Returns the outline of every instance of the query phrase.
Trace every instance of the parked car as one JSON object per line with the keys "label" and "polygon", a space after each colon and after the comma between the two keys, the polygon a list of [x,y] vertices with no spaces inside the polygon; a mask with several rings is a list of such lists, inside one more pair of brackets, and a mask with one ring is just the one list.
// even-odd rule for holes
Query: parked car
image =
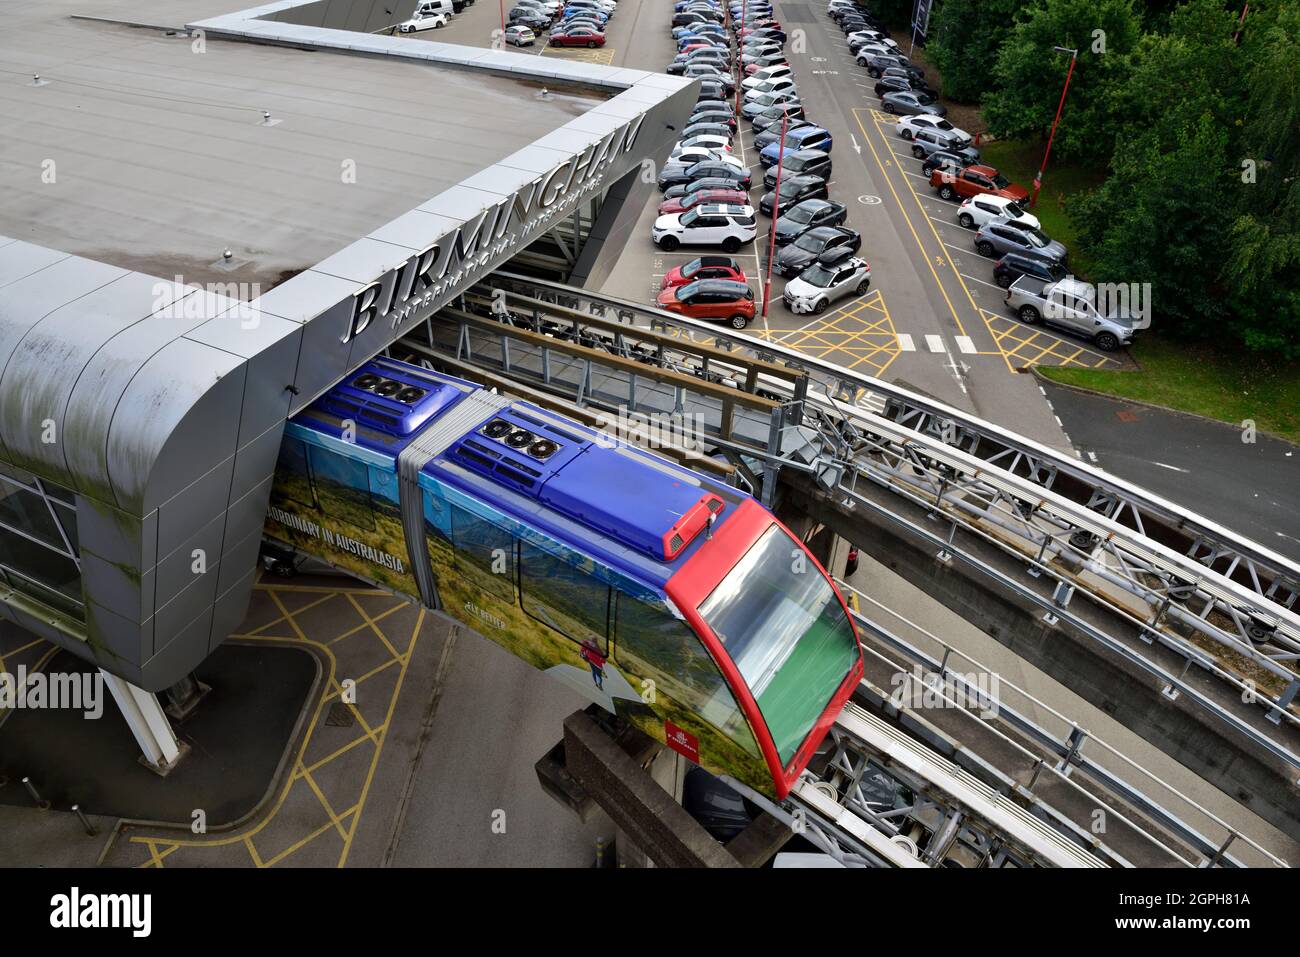
{"label": "parked car", "polygon": [[1013,220],[998,220],[980,227],[975,234],[974,243],[976,250],[985,258],[995,259],[1008,252],[1014,252],[1065,264],[1068,258],[1068,252],[1064,244],[1052,239],[1036,227]]}
{"label": "parked car", "polygon": [[724,321],[733,329],[744,329],[755,316],[754,294],[747,284],[733,281],[709,279],[690,283],[686,285],[668,288],[658,294],[656,304],[659,308],[698,319]]}
{"label": "parked car", "polygon": [[907,92],[887,92],[881,99],[882,108],[885,112],[897,115],[926,114],[938,116],[946,115],[946,108],[939,103],[935,97],[915,91]]}
{"label": "parked car", "polygon": [[678,141],[670,155],[669,162],[674,162],[676,157],[682,155],[685,151],[695,149],[702,149],[719,153],[732,151],[732,139],[730,134],[698,134]]}
{"label": "parked car", "polygon": [[861,244],[860,234],[850,228],[839,226],[818,226],[805,232],[777,252],[773,268],[782,276],[789,278],[797,275],[824,253],[831,249],[844,248],[856,253]]}
{"label": "parked car", "polygon": [[768,67],[789,64],[784,53],[774,53],[742,57],[742,67],[745,74],[751,76]]}
{"label": "parked car", "polygon": [[752,182],[749,171],[743,167],[714,158],[710,158],[687,166],[676,164],[665,166],[661,171],[658,179],[659,189],[666,191],[675,185],[684,185],[703,178],[728,180],[734,189],[747,190],[751,188]]}
{"label": "parked car", "polygon": [[[927,178],[936,170],[949,173],[954,176],[967,167],[979,164],[978,152],[968,148],[960,154],[950,151],[938,150],[931,153],[922,164],[922,172]],[[976,153],[975,159],[967,159],[965,154]]]}
{"label": "parked car", "polygon": [[743,245],[753,240],[756,234],[756,221],[753,208],[748,206],[703,205],[681,214],[668,214],[657,218],[652,227],[652,239],[662,250],[671,251],[681,245],[715,245],[733,254]]}
{"label": "parked car", "polygon": [[726,150],[702,146],[678,147],[665,165],[665,169],[670,166],[690,166],[697,163],[713,161],[726,164],[740,170],[747,172],[746,164],[738,157]]}
{"label": "parked car", "polygon": [[661,289],[684,285],[699,280],[728,280],[747,284],[748,279],[738,260],[725,256],[705,255],[670,270],[662,278]]}
{"label": "parked car", "polygon": [[508,26],[524,26],[536,33],[547,29],[551,21],[533,9],[512,8],[509,15]]}
{"label": "parked car", "polygon": [[554,46],[577,46],[590,48],[601,47],[605,45],[605,34],[590,27],[584,26],[568,27],[562,26],[551,31],[550,38],[550,44]]}
{"label": "parked car", "polygon": [[1093,302],[1094,296],[1092,287],[1069,276],[1047,284],[1026,274],[1015,280],[1005,294],[1005,304],[1025,324],[1032,325],[1043,322],[1062,328],[1091,341],[1104,351],[1110,351],[1131,343],[1136,331],[1149,325],[1149,320],[1140,320],[1132,315],[1118,310],[1102,313]]}
{"label": "parked car", "polygon": [[972,141],[971,135],[941,117],[928,114],[902,116],[895,125],[895,130],[902,139],[911,140],[919,132],[931,132],[948,144],[949,148],[960,149],[969,146]]}
{"label": "parked car", "polygon": [[756,71],[742,81],[742,88],[748,90],[759,86],[769,80],[786,77],[793,78],[793,71],[788,63],[779,63],[770,65]]}
{"label": "parked car", "polygon": [[924,81],[909,74],[896,75],[890,71],[886,71],[874,86],[875,96],[882,97],[889,92],[918,92],[930,96],[937,96],[937,91],[927,85]]}
{"label": "parked car", "polygon": [[699,91],[697,95],[697,104],[707,102],[718,101],[725,102],[729,100],[728,90],[723,84],[711,79],[701,79]]}
{"label": "parked car", "polygon": [[771,106],[785,104],[799,101],[797,92],[792,88],[775,92],[760,94],[752,98],[746,98],[742,105],[742,115],[748,118],[754,118]]}
{"label": "parked car", "polygon": [[848,210],[844,204],[824,199],[808,199],[790,208],[779,216],[775,224],[774,235],[776,247],[784,246],[796,239],[805,232],[820,226],[837,226],[845,222]]}
{"label": "parked car", "polygon": [[823,199],[828,197],[827,181],[820,177],[808,175],[795,175],[787,178],[783,177],[780,186],[778,203],[776,191],[766,192],[760,199],[759,209],[763,214],[771,216],[775,213],[778,217],[791,207],[808,199]]}
{"label": "parked car", "polygon": [[[814,149],[802,149],[793,151],[786,151],[780,167],[782,178],[792,175],[814,175],[829,181],[832,170],[832,162],[829,154],[822,150]],[[764,177],[764,187],[770,190],[775,187],[778,171],[777,165],[773,165],[766,170]]]}
{"label": "parked car", "polygon": [[979,163],[979,151],[970,146],[966,146],[959,148],[952,147],[942,131],[934,130],[921,130],[913,133],[911,151],[914,156],[920,159],[924,159],[936,152],[946,152],[962,158],[962,167]]}
{"label": "parked car", "polygon": [[716,188],[718,189],[706,189],[676,197],[663,199],[658,208],[658,215],[683,212],[702,204],[746,205],[749,201],[748,192],[740,190]]}
{"label": "parked car", "polygon": [[995,221],[1010,220],[1019,221],[1032,228],[1040,228],[1040,223],[1038,218],[1029,213],[1015,200],[990,194],[983,194],[963,200],[958,211],[957,220],[960,225],[968,229],[978,228]]}
{"label": "parked car", "polygon": [[535,44],[536,36],[535,32],[527,26],[518,23],[507,27],[503,34],[505,42],[516,47],[531,46]]}
{"label": "parked car", "polygon": [[1045,283],[1052,283],[1068,276],[1068,270],[1061,264],[1008,251],[994,266],[994,278],[997,285],[1007,289],[1016,279],[1026,275]]}
{"label": "parked car", "polygon": [[[777,142],[782,132],[782,127],[779,122],[755,134],[754,139],[754,148],[760,151]],[[787,135],[793,131],[805,127],[816,126],[805,118],[789,118],[784,126]]]}
{"label": "parked car", "polygon": [[717,122],[693,122],[682,130],[682,141],[687,141],[699,136],[721,136],[731,139],[734,135],[734,126],[724,121]]}
{"label": "parked car", "polygon": [[1028,192],[1022,187],[1009,181],[994,168],[982,165],[967,166],[955,175],[935,168],[930,174],[930,183],[943,199],[951,200],[985,194],[992,194],[1019,201],[1028,199]]}
{"label": "parked car", "polygon": [[[782,156],[790,157],[790,153],[812,148],[829,154],[833,144],[833,138],[829,131],[824,128],[810,124],[787,130],[785,141],[777,142],[775,137],[760,149],[759,159],[761,164],[766,167],[774,166]],[[779,126],[775,132],[779,135]]]}
{"label": "parked car", "polygon": [[734,178],[719,176],[708,176],[670,186],[664,193],[664,200],[687,196],[699,191],[719,189],[728,190],[738,190],[739,188]]}
{"label": "parked car", "polygon": [[[733,134],[737,128],[737,122],[733,114],[720,110],[696,110],[688,119],[687,125],[683,130],[683,136],[693,131],[705,131],[705,127],[724,127]],[[704,105],[715,106],[721,105],[714,103]]]}
{"label": "parked car", "polygon": [[753,129],[757,133],[761,133],[775,127],[776,133],[779,134],[782,117],[787,116],[791,120],[804,118],[805,114],[802,104],[796,100],[774,105],[750,117]]}
{"label": "parked car", "polygon": [[795,83],[792,76],[786,76],[766,80],[745,91],[742,100],[742,104],[751,101],[763,96],[783,92],[795,93]]}
{"label": "parked car", "polygon": [[862,48],[855,58],[859,65],[865,68],[870,76],[877,79],[881,77],[885,69],[894,68],[899,68],[918,76],[923,76],[923,71],[912,65],[908,59],[900,54],[872,51],[867,48]]}
{"label": "parked car", "polygon": [[398,25],[398,31],[402,33],[412,33],[430,29],[436,29],[448,25],[453,9],[450,0],[433,0],[421,4],[409,19]]}
{"label": "parked car", "polygon": [[787,283],[783,292],[783,303],[791,312],[822,314],[832,302],[850,296],[863,296],[869,289],[871,277],[870,267],[866,260],[836,249],[824,255]]}
{"label": "parked car", "polygon": [[689,79],[707,79],[719,83],[729,91],[735,91],[735,80],[733,76],[713,64],[703,63],[695,63],[687,66],[682,75]]}

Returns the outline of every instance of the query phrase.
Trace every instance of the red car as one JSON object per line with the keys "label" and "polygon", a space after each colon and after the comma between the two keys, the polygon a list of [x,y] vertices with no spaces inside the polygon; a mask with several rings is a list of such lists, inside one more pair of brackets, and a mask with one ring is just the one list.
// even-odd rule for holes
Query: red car
{"label": "red car", "polygon": [[930,185],[937,190],[942,198],[950,200],[970,198],[975,196],[990,194],[1020,202],[1028,199],[1029,194],[1025,188],[1011,182],[1001,175],[996,168],[982,165],[971,165],[954,174],[945,170],[936,168],[930,174]]}
{"label": "red car", "polygon": [[754,294],[746,283],[717,279],[705,279],[665,289],[659,293],[656,302],[659,308],[698,319],[723,320],[734,329],[744,329],[755,316]]}
{"label": "red car", "polygon": [[680,266],[674,268],[664,275],[661,286],[661,291],[702,280],[726,280],[738,283],[747,283],[747,277],[738,262],[734,258],[723,256],[702,256]]}
{"label": "red car", "polygon": [[587,27],[577,26],[567,30],[553,31],[550,36],[550,45],[563,46],[576,46],[592,48],[605,45],[605,34]]}
{"label": "red car", "polygon": [[716,189],[706,189],[663,201],[658,208],[659,215],[684,212],[701,203],[708,203],[738,205],[747,205],[749,197],[748,193],[738,190]]}

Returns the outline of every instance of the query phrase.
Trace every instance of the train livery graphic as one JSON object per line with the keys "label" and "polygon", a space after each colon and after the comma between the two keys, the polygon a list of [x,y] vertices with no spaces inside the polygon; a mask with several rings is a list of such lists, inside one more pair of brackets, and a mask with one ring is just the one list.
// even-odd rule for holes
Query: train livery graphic
{"label": "train livery graphic", "polygon": [[734,488],[529,404],[405,363],[380,358],[366,364],[290,421],[283,440],[266,529],[268,537],[450,616],[715,773],[729,775],[769,795],[784,799],[862,675],[862,654],[848,609],[822,567],[766,508]]}

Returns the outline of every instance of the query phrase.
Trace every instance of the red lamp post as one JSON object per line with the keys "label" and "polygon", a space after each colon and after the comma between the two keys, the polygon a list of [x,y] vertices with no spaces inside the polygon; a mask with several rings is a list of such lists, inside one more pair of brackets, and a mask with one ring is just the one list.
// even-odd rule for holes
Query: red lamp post
{"label": "red lamp post", "polygon": [[788,117],[788,111],[782,111],[781,132],[778,142],[778,159],[776,179],[773,194],[772,223],[769,238],[768,260],[763,295],[763,318],[767,319],[770,300],[770,292],[772,271],[775,257],[775,236],[776,224],[779,213],[779,193],[782,176],[784,143],[787,131]]}
{"label": "red lamp post", "polygon": [[1031,208],[1036,205],[1044,174],[1071,80],[1077,60],[1078,50],[1058,46],[1053,49],[1057,52],[1067,52],[1071,54],[1071,58],[1064,86],[1042,163],[1033,184],[1033,192],[1030,203]]}

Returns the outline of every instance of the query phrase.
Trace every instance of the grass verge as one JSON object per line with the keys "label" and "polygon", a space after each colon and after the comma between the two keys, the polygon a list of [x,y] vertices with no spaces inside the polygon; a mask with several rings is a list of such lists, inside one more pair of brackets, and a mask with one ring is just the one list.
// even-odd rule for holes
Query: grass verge
{"label": "grass verge", "polygon": [[1142,372],[1118,372],[1039,366],[1038,370],[1051,381],[1090,389],[1113,396],[1150,403],[1236,425],[1251,419],[1258,430],[1300,445],[1300,370],[1281,362],[1270,364],[1258,356],[1247,354],[1223,355],[1204,346],[1185,345],[1148,335],[1138,339],[1131,352],[1142,367]]}

